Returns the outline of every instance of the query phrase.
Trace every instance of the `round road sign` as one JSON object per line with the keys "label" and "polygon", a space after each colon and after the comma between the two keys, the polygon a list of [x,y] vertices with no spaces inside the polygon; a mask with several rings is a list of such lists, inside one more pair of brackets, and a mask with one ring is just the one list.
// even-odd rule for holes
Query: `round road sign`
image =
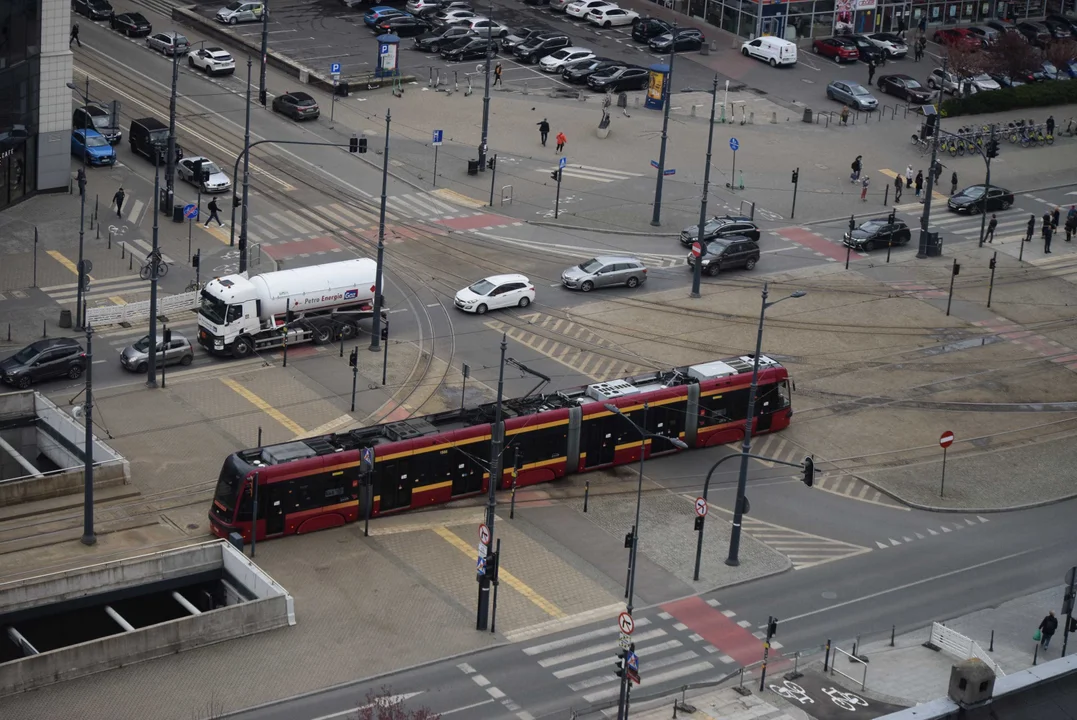
{"label": "round road sign", "polygon": [[702,251],[702,246],[698,241],[693,243],[691,249],[693,257],[697,258],[701,257]]}
{"label": "round road sign", "polygon": [[192,220],[198,218],[198,207],[193,204],[188,204],[183,207],[183,215],[185,219]]}
{"label": "round road sign", "polygon": [[482,545],[488,545],[490,540],[490,532],[488,527],[484,524],[480,524],[479,529],[479,540]]}
{"label": "round road sign", "polygon": [[708,511],[708,507],[707,500],[702,497],[698,497],[695,502],[695,509],[697,516],[702,517],[706,516]]}
{"label": "round road sign", "polygon": [[952,431],[945,431],[940,437],[939,443],[942,448],[947,448],[953,443],[954,439],[954,435]]}
{"label": "round road sign", "polygon": [[630,635],[634,632],[634,620],[628,612],[624,611],[619,614],[618,619],[618,626],[623,634]]}

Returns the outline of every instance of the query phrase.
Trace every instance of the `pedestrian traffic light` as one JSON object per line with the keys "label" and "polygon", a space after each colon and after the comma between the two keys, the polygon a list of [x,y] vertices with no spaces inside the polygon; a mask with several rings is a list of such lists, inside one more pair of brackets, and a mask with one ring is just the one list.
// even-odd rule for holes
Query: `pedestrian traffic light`
{"label": "pedestrian traffic light", "polygon": [[995,257],[992,257],[989,261],[989,269],[994,270],[996,269],[996,262],[997,262]]}
{"label": "pedestrian traffic light", "polygon": [[559,170],[555,170],[551,172],[551,178],[556,181],[560,183],[560,172]]}
{"label": "pedestrian traffic light", "polygon": [[83,168],[79,168],[77,172],[77,182],[80,194],[80,196],[84,196],[87,182],[85,170]]}
{"label": "pedestrian traffic light", "polygon": [[635,651],[635,646],[633,642],[627,649],[622,648],[618,651],[617,658],[615,662],[615,675],[620,678],[624,678],[626,673],[628,656]]}
{"label": "pedestrian traffic light", "polygon": [[1071,613],[1073,609],[1074,601],[1074,594],[1068,590],[1064,594],[1064,598],[1062,608],[1062,613],[1067,615]]}
{"label": "pedestrian traffic light", "polygon": [[888,218],[888,223],[893,225],[896,221],[896,211],[892,210],[889,215]]}
{"label": "pedestrian traffic light", "polygon": [[359,140],[357,136],[352,136],[349,141],[349,152],[354,153],[358,152],[359,148]]}
{"label": "pedestrian traffic light", "polygon": [[634,529],[633,532],[627,533],[624,540],[624,549],[631,549],[633,542]]}
{"label": "pedestrian traffic light", "polygon": [[233,207],[237,208],[241,206],[242,203],[240,198],[238,195],[234,195],[233,198]]}
{"label": "pedestrian traffic light", "polygon": [[496,551],[488,554],[485,569],[485,576],[492,581],[497,581],[499,562],[499,553]]}
{"label": "pedestrian traffic light", "polygon": [[795,169],[792,173],[792,184],[797,184],[798,182],[799,173],[799,169]]}
{"label": "pedestrian traffic light", "polygon": [[259,102],[264,108],[267,104],[267,93],[265,89],[260,89],[258,96]]}
{"label": "pedestrian traffic light", "polygon": [[812,487],[814,482],[814,475],[815,471],[814,466],[814,461],[812,457],[809,456],[804,458],[803,465],[803,471],[802,482],[808,487]]}
{"label": "pedestrian traffic light", "polygon": [[959,275],[961,265],[955,262],[953,266],[952,273],[953,277]]}
{"label": "pedestrian traffic light", "polygon": [[193,172],[192,179],[196,182],[205,182],[207,173],[203,173],[203,159],[198,159],[193,164]]}
{"label": "pedestrian traffic light", "polygon": [[380,328],[380,339],[383,341],[387,341],[389,336],[389,326],[387,322]]}
{"label": "pedestrian traffic light", "polygon": [[366,154],[368,145],[368,140],[365,136],[361,136],[358,140],[358,152],[361,154]]}
{"label": "pedestrian traffic light", "polygon": [[493,170],[495,167],[495,158],[490,158],[487,162],[487,168]]}
{"label": "pedestrian traffic light", "polygon": [[855,216],[850,216],[849,225],[849,231],[851,232],[856,229],[855,228]]}
{"label": "pedestrian traffic light", "polygon": [[166,327],[163,331],[163,343],[166,345],[170,344],[172,339],[172,330]]}
{"label": "pedestrian traffic light", "polygon": [[191,263],[193,268],[197,270],[200,266],[200,249],[196,254],[192,256]]}
{"label": "pedestrian traffic light", "polygon": [[986,154],[988,158],[994,158],[998,156],[999,152],[999,142],[995,139],[990,139],[986,146]]}
{"label": "pedestrian traffic light", "polygon": [[694,520],[694,531],[702,531],[704,524],[703,520],[703,516],[696,516]]}
{"label": "pedestrian traffic light", "polygon": [[357,348],[352,348],[349,359],[349,367],[357,368],[358,351]]}
{"label": "pedestrian traffic light", "polygon": [[776,635],[778,620],[774,617],[768,617],[767,636],[768,642],[772,637]]}

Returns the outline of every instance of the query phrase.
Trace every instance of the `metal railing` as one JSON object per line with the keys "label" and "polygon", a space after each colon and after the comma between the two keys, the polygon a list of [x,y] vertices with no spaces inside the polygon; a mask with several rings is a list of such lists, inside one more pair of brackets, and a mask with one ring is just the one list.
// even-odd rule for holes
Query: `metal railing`
{"label": "metal railing", "polygon": [[[832,676],[835,672],[854,683],[859,682],[862,691],[866,688],[867,668],[867,662],[856,656],[855,654],[844,651],[839,647],[834,647],[836,661],[837,653],[846,656],[850,662],[859,664],[863,666],[863,675],[860,680],[837,669],[837,661],[833,662],[830,666],[830,672]],[[854,644],[854,653],[856,647]]]}
{"label": "metal railing", "polygon": [[[150,310],[150,301],[147,300],[123,305],[117,305],[89,308],[85,311],[86,323],[96,327],[140,320],[148,317]],[[172,312],[198,309],[199,301],[199,292],[186,292],[180,294],[165,296],[158,299],[158,314],[165,314]]]}

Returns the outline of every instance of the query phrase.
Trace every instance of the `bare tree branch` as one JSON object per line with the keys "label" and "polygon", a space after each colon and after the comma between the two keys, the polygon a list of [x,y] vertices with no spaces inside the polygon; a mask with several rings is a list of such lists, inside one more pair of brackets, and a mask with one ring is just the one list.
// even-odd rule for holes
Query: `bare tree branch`
{"label": "bare tree branch", "polygon": [[1052,63],[1061,72],[1065,72],[1066,65],[1077,57],[1077,42],[1070,39],[1055,40],[1048,44],[1044,52],[1045,59]]}
{"label": "bare tree branch", "polygon": [[412,710],[407,709],[402,698],[394,695],[388,686],[383,686],[377,691],[368,691],[365,698],[365,703],[358,708],[358,720],[440,720],[440,715],[424,707]]}
{"label": "bare tree branch", "polygon": [[984,50],[987,61],[987,66],[991,71],[1005,75],[1012,79],[1020,79],[1029,73],[1039,70],[1042,62],[1038,50],[1028,43],[1020,34],[1007,32],[1002,34]]}

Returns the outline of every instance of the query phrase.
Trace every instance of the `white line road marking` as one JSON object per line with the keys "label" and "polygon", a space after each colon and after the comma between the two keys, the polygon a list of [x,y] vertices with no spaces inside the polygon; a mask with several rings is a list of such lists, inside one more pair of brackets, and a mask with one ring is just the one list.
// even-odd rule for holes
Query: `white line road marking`
{"label": "white line road marking", "polygon": [[[670,680],[705,671],[714,668],[710,662],[700,662],[694,664],[656,675],[648,675],[647,680],[649,685],[655,685]],[[584,695],[583,699],[588,702],[593,702],[615,696],[618,692],[620,688],[611,688]]]}
{"label": "white line road marking", "polygon": [[[608,652],[614,648],[616,644],[612,643],[588,647],[569,653],[544,659],[539,662],[540,667],[547,667],[583,658],[595,654]],[[642,634],[633,634],[633,641],[638,644],[644,641],[667,635],[665,631],[660,629],[656,629]],[[618,629],[614,627],[615,632]]]}
{"label": "white line road marking", "polygon": [[497,699],[505,698],[505,694],[496,687],[490,687],[486,689],[489,695],[490,694],[492,698]]}
{"label": "white line road marking", "polygon": [[[522,651],[527,655],[537,655],[552,650],[556,650],[592,639],[615,634],[620,631],[615,624],[608,627],[602,628],[578,635],[572,636],[543,644],[526,648]],[[635,625],[637,629],[651,623],[646,617],[635,620]]]}
{"label": "white line road marking", "polygon": [[472,676],[472,680],[481,687],[485,687],[489,685],[490,681],[480,674]]}

